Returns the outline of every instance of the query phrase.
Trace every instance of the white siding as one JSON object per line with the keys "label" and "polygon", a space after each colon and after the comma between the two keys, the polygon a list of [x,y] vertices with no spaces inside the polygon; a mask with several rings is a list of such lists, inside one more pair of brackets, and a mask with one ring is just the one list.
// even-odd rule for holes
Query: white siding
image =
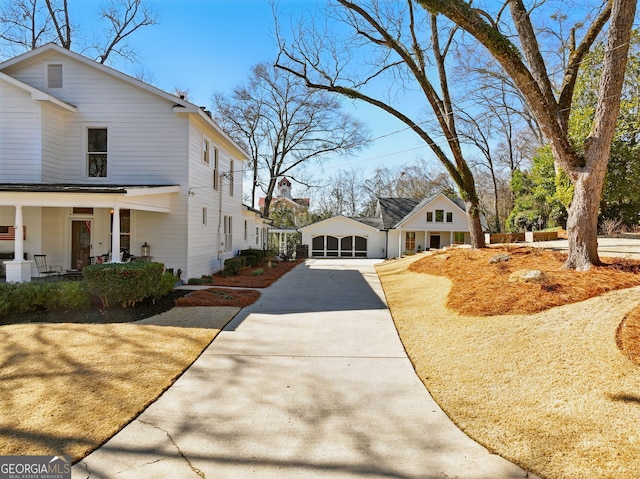
{"label": "white siding", "polygon": [[0,79],[0,182],[8,183],[27,182],[39,182],[41,177],[40,148],[40,107],[39,103],[31,99],[30,93]]}
{"label": "white siding", "polygon": [[41,155],[42,159],[42,171],[41,178],[43,182],[59,183],[63,181],[63,158],[66,115],[61,110],[49,105],[42,104],[42,151]]}
{"label": "white siding", "polygon": [[302,233],[302,243],[309,246],[309,257],[312,253],[312,240],[314,236],[330,235],[339,238],[356,235],[367,238],[367,258],[384,258],[386,253],[386,233],[349,218],[341,216],[331,218],[300,229]]}
{"label": "white siding", "polygon": [[[57,53],[46,59],[63,65],[63,89],[46,89],[46,63],[38,63],[9,69],[11,76],[77,107],[79,112],[69,118],[65,128],[64,157],[64,182],[101,182],[125,184],[147,184],[178,183],[186,181],[185,159],[187,122],[172,112],[174,104],[136,86]],[[108,127],[108,179],[86,178],[86,128],[93,127]]]}

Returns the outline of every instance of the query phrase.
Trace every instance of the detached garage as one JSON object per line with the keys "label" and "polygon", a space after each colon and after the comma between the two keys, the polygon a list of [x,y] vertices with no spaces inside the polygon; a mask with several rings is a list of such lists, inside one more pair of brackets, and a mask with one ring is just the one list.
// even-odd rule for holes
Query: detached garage
{"label": "detached garage", "polygon": [[384,258],[386,253],[386,233],[380,230],[381,224],[377,226],[370,223],[377,223],[376,219],[366,218],[360,219],[347,217],[341,215],[298,229],[302,234],[302,243],[309,245],[309,256],[320,258],[333,257],[350,258]]}
{"label": "detached garage", "polygon": [[378,258],[399,257],[406,254],[412,254],[428,249],[437,249],[451,245],[469,243],[468,220],[464,204],[459,198],[450,198],[440,193],[423,200],[408,198],[379,198],[375,217],[363,218],[352,218],[340,215],[300,228],[303,244],[309,245],[309,257],[324,258],[336,257],[345,258]]}

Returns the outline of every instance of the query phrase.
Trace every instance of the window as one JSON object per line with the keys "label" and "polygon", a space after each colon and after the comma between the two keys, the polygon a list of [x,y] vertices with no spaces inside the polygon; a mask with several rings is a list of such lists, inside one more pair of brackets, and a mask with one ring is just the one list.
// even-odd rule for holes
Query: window
{"label": "window", "polygon": [[218,190],[219,174],[218,149],[214,146],[213,155],[213,189],[217,191]]}
{"label": "window", "polygon": [[224,241],[225,251],[231,251],[232,247],[232,216],[224,216]]}
{"label": "window", "polygon": [[[124,209],[119,211],[120,221],[120,249],[130,253],[131,220],[131,210],[127,209]],[[111,212],[110,227],[110,234],[114,233],[113,232],[113,211]]]}
{"label": "window", "polygon": [[234,160],[230,160],[229,171],[229,192],[230,196],[234,196]]}
{"label": "window", "polygon": [[202,210],[202,225],[207,225],[208,221],[208,211],[206,207],[203,207]]}
{"label": "window", "polygon": [[208,165],[210,164],[210,144],[208,140],[207,139],[203,139],[203,159],[202,157],[203,163],[204,163]]}
{"label": "window", "polygon": [[107,176],[107,128],[89,128],[87,131],[87,160],[88,176],[94,178],[102,178]]}
{"label": "window", "polygon": [[93,215],[94,211],[93,208],[75,207],[73,207],[72,212],[72,214],[76,214]]}
{"label": "window", "polygon": [[464,244],[465,242],[465,233],[463,232],[454,232],[454,243],[459,244]]}
{"label": "window", "polygon": [[245,219],[244,224],[244,240],[247,241],[248,237],[248,223]]}
{"label": "window", "polygon": [[433,222],[433,212],[429,211],[426,214],[426,221],[429,222]]}
{"label": "window", "polygon": [[62,64],[48,64],[47,67],[47,84],[48,88],[62,88],[63,85],[62,80],[63,80],[62,75]]}
{"label": "window", "polygon": [[415,232],[406,232],[405,245],[405,250],[408,252],[415,252]]}
{"label": "window", "polygon": [[260,231],[258,227],[256,227],[255,237],[255,241],[256,245],[259,245],[259,241]]}
{"label": "window", "polygon": [[447,212],[446,215],[446,222],[448,223],[452,223],[453,221],[453,213],[451,212]]}
{"label": "window", "polygon": [[444,222],[444,211],[442,210],[436,210],[435,213],[435,221],[438,222]]}

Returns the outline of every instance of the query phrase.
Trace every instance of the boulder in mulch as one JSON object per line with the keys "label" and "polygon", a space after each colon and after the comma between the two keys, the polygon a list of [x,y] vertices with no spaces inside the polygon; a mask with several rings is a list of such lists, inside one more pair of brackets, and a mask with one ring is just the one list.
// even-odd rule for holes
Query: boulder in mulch
{"label": "boulder in mulch", "polygon": [[511,257],[507,254],[498,254],[500,255],[495,255],[490,258],[489,263],[492,264],[509,261]]}
{"label": "boulder in mulch", "polygon": [[542,271],[538,270],[521,269],[513,272],[509,277],[509,282],[539,283],[543,282],[546,278],[544,273]]}

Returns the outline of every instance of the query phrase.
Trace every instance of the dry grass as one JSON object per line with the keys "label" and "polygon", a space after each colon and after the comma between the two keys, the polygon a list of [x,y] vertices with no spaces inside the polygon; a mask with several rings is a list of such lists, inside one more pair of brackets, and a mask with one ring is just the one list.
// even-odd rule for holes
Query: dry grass
{"label": "dry grass", "polygon": [[[1,326],[0,331],[0,403],[2,407],[0,418],[0,455],[61,454],[69,455],[76,462],[101,445],[140,413],[180,376],[185,369],[195,360],[236,312],[238,308],[222,308],[227,314],[216,318],[209,313],[206,328],[186,328],[133,324],[29,324]],[[180,316],[184,317],[194,310],[182,309]]]}
{"label": "dry grass", "polygon": [[[637,274],[617,271],[615,267],[599,268],[586,274],[560,270],[561,259],[538,251],[527,254],[513,249],[511,253],[522,265],[508,264],[508,268],[546,269],[556,289],[526,284],[510,285],[504,281],[509,275],[483,259],[484,251],[474,251],[469,254],[450,252],[450,257],[437,263],[423,257],[388,262],[379,266],[378,270],[397,329],[419,376],[436,400],[459,427],[490,450],[545,478],[564,479],[610,478],[637,479],[640,462],[640,370],[616,347],[616,331],[637,328],[619,326],[625,315],[628,323],[637,316],[640,302],[640,286],[623,290],[636,282]],[[427,270],[427,261],[441,276],[415,272]],[[472,312],[460,313],[452,310],[453,305]],[[622,331],[622,336],[633,343],[632,335]],[[605,288],[613,291],[602,294]]]}

